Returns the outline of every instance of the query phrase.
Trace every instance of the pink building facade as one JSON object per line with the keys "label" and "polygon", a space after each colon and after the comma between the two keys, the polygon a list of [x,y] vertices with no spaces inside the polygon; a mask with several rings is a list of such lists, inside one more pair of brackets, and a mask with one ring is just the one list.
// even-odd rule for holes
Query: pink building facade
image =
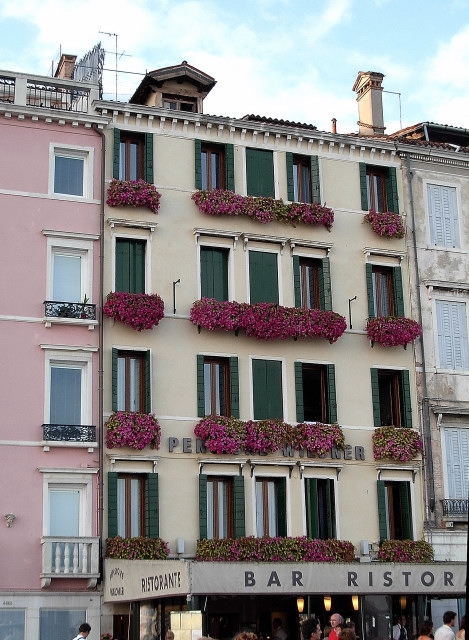
{"label": "pink building facade", "polygon": [[0,73],[0,209],[3,244],[0,287],[0,458],[0,484],[2,491],[0,514],[0,638],[72,638],[85,620],[99,633],[100,598],[95,589],[99,576],[100,492],[99,487],[100,449],[98,445],[100,429],[100,271],[102,208],[102,138],[99,132],[105,121],[92,113],[92,101],[98,97],[98,87],[63,78],[48,78],[4,71]]}

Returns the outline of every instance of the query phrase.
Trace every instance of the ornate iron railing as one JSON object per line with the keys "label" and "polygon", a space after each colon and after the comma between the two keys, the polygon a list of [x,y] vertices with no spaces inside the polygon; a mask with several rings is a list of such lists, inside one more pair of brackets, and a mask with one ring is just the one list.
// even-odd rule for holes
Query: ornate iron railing
{"label": "ornate iron railing", "polygon": [[96,426],[82,425],[70,425],[48,424],[43,424],[43,441],[79,442],[88,443],[96,442]]}
{"label": "ornate iron railing", "polygon": [[10,103],[14,103],[15,93],[15,80],[11,78],[0,76],[0,102]]}
{"label": "ornate iron railing", "polygon": [[71,318],[91,320],[96,320],[96,305],[94,304],[73,303],[69,302],[49,301],[44,301],[45,309],[45,317],[67,318]]}
{"label": "ornate iron railing", "polygon": [[443,516],[450,517],[459,517],[468,516],[468,507],[469,499],[442,499],[441,501],[443,508]]}
{"label": "ornate iron railing", "polygon": [[30,80],[27,84],[27,105],[31,106],[42,107],[65,110],[75,112],[88,112],[89,92],[85,90],[79,91],[75,88],[70,88],[59,84],[34,82]]}

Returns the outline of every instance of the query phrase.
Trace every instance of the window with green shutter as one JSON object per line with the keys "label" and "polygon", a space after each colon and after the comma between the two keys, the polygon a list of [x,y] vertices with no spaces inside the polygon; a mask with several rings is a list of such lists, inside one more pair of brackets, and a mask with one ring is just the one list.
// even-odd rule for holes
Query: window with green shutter
{"label": "window with green shutter", "polygon": [[282,365],[281,361],[252,359],[254,418],[255,420],[283,418]]}
{"label": "window with green shutter", "polygon": [[108,472],[108,537],[114,537],[118,535],[125,538],[144,536],[154,538],[159,537],[159,507],[158,484],[158,474],[137,474]]}
{"label": "window with green shutter", "polygon": [[359,167],[360,175],[361,203],[362,210],[368,210],[373,209],[379,212],[391,211],[399,214],[398,192],[397,185],[397,173],[395,167],[387,167],[368,165],[361,162]]}
{"label": "window with green shutter", "polygon": [[287,151],[286,159],[288,199],[294,202],[315,203],[320,203],[320,194],[319,163],[318,156],[309,156],[294,154]]}
{"label": "window with green shutter", "polygon": [[112,352],[112,411],[130,411],[151,413],[151,358],[150,351],[141,351],[119,350],[113,347]]}
{"label": "window with green shutter", "polygon": [[224,301],[228,300],[228,269],[229,249],[206,246],[200,246],[200,253],[201,292],[201,297],[214,298],[219,301]]}
{"label": "window with green shutter", "polygon": [[325,310],[332,310],[331,280],[330,275],[330,262],[328,257],[322,258],[311,258],[294,255],[293,259],[295,307],[314,308],[319,308]]}
{"label": "window with green shutter", "polygon": [[249,251],[249,271],[250,293],[250,303],[268,302],[279,303],[278,276],[277,254],[273,253],[258,251]]}
{"label": "window with green shutter", "polygon": [[136,293],[145,293],[145,264],[146,240],[140,240],[125,238],[116,238],[115,273],[115,290],[119,292]]}
{"label": "window with green shutter", "polygon": [[335,501],[334,496],[334,480],[325,478],[305,478],[305,494],[306,514],[307,536],[311,538],[324,540],[329,539],[334,539],[336,535]]}
{"label": "window with green shutter", "polygon": [[137,180],[142,179],[149,183],[153,183],[153,134],[125,131],[114,128],[114,135],[113,178],[123,180]]}
{"label": "window with green shutter", "polygon": [[404,316],[404,304],[401,267],[390,267],[377,264],[366,263],[366,270],[367,291],[368,299],[368,311],[369,317]]}
{"label": "window with green shutter", "polygon": [[246,161],[247,191],[248,195],[257,196],[275,197],[274,176],[273,153],[272,151],[250,148],[246,148]]}
{"label": "window with green shutter", "polygon": [[199,531],[200,539],[216,539],[241,537],[245,535],[245,513],[244,480],[243,476],[228,477],[199,474]]}
{"label": "window with green shutter", "polygon": [[371,368],[371,382],[373,409],[374,427],[387,426],[403,427],[412,428],[412,410],[411,406],[409,372],[406,370],[395,370]]}
{"label": "window with green shutter", "polygon": [[332,423],[337,421],[337,404],[335,382],[335,367],[333,364],[327,365],[323,365],[312,363],[307,363],[295,362],[296,409],[297,422],[313,422]]}
{"label": "window with green shutter", "polygon": [[284,538],[287,534],[286,488],[286,478],[263,478],[257,477],[255,484],[256,506],[256,532],[258,537],[268,536],[273,537],[279,536]]}
{"label": "window with green shutter", "polygon": [[412,514],[410,484],[408,481],[389,481],[377,480],[378,511],[380,540],[394,539],[399,540],[413,540]]}
{"label": "window with green shutter", "polygon": [[217,357],[197,355],[197,385],[198,407],[198,416],[203,417],[207,415],[216,415],[231,416],[239,418],[239,392],[238,357]]}
{"label": "window with green shutter", "polygon": [[194,141],[195,157],[195,187],[198,189],[208,190],[213,189],[225,189],[234,191],[234,146],[231,144],[218,144],[205,142],[197,139]]}

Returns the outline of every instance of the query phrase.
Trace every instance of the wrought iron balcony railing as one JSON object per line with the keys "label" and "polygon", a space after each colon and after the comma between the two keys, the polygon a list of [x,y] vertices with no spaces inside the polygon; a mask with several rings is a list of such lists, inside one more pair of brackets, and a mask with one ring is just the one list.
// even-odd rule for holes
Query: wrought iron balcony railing
{"label": "wrought iron balcony railing", "polygon": [[43,440],[49,442],[72,442],[93,443],[97,442],[96,437],[96,426],[82,425],[70,425],[48,424],[43,424]]}
{"label": "wrought iron balcony railing", "polygon": [[89,304],[54,301],[44,301],[45,309],[45,316],[49,318],[69,318],[89,320],[96,320],[96,304]]}
{"label": "wrought iron balcony railing", "polygon": [[15,80],[11,78],[0,76],[0,102],[14,103],[15,93]]}
{"label": "wrought iron balcony railing", "polygon": [[468,513],[468,509],[469,499],[442,499],[441,501],[443,508],[443,516],[463,520],[467,520]]}

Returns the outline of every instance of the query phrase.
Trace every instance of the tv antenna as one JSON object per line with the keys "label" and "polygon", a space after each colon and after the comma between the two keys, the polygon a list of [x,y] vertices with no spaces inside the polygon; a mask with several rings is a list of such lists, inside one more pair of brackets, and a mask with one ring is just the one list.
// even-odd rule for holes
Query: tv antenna
{"label": "tv antenna", "polygon": [[[99,31],[99,33],[110,36],[115,38],[115,99],[117,102],[118,96],[118,34],[107,32]],[[119,57],[121,57],[125,54],[122,52]]]}

